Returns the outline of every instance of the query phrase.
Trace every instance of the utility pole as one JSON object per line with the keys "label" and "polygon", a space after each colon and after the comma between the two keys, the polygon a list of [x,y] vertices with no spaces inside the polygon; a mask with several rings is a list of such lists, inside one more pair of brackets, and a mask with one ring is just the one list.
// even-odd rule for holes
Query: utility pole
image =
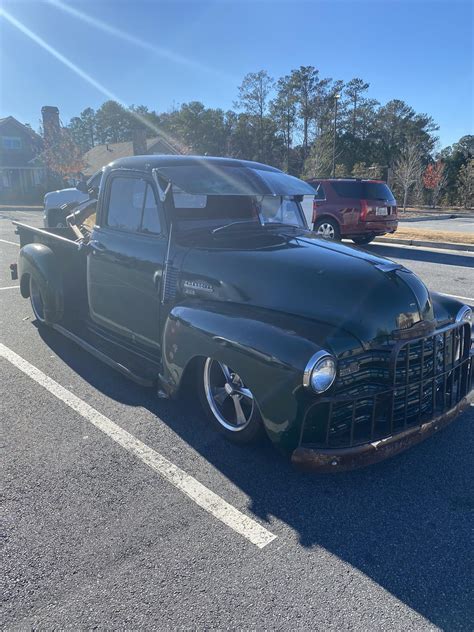
{"label": "utility pole", "polygon": [[337,113],[338,99],[340,98],[340,94],[335,94],[334,97],[335,104],[334,119],[333,142],[333,149],[332,172],[332,176],[334,179],[335,175],[335,166],[336,148],[336,144],[337,122]]}

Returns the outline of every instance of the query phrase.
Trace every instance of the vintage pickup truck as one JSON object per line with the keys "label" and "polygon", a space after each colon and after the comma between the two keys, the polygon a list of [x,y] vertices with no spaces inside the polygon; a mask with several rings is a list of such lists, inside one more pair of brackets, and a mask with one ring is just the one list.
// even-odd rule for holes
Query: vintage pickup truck
{"label": "vintage pickup truck", "polygon": [[429,291],[417,277],[403,266],[356,248],[323,240],[309,231],[301,209],[301,198],[313,192],[309,185],[274,168],[253,162],[205,157],[145,156],[120,159],[104,169],[93,228],[72,235],[69,228],[37,229],[16,223],[21,242],[18,269],[22,297],[30,297],[38,324],[54,328],[138,383],[156,387],[159,396],[174,397],[184,389],[196,388],[210,422],[227,437],[241,443],[256,440],[263,432],[297,464],[321,471],[339,471],[378,461],[411,446],[449,423],[467,405],[472,384],[471,309],[458,301]]}

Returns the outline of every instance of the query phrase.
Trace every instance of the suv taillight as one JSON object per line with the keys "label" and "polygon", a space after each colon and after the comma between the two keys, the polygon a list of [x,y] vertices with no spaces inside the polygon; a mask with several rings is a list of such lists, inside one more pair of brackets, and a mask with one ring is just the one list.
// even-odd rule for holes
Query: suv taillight
{"label": "suv taillight", "polygon": [[360,203],[361,211],[360,216],[360,220],[365,221],[367,216],[368,210],[368,205],[366,200],[361,200]]}

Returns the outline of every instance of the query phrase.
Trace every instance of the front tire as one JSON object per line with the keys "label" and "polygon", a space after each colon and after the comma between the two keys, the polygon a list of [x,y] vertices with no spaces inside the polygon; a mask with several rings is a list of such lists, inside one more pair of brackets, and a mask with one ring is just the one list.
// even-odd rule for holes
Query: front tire
{"label": "front tire", "polygon": [[315,222],[313,230],[317,235],[325,239],[330,240],[340,240],[341,238],[339,226],[336,220],[329,218],[322,218]]}
{"label": "front tire", "polygon": [[228,366],[211,358],[207,358],[200,365],[197,372],[199,397],[203,409],[213,428],[234,443],[247,444],[256,442],[263,435],[263,426],[257,403],[251,391],[246,386],[239,375]]}

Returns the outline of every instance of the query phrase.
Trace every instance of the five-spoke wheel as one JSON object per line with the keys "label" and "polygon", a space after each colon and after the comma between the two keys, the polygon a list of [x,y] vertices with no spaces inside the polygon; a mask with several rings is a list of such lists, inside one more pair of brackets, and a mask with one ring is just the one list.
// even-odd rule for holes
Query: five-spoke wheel
{"label": "five-spoke wheel", "polygon": [[211,358],[206,358],[199,373],[199,389],[201,401],[206,412],[215,427],[222,433],[232,440],[242,443],[250,442],[256,439],[261,431],[261,419],[255,399],[251,391],[244,383],[241,377],[228,366]]}

